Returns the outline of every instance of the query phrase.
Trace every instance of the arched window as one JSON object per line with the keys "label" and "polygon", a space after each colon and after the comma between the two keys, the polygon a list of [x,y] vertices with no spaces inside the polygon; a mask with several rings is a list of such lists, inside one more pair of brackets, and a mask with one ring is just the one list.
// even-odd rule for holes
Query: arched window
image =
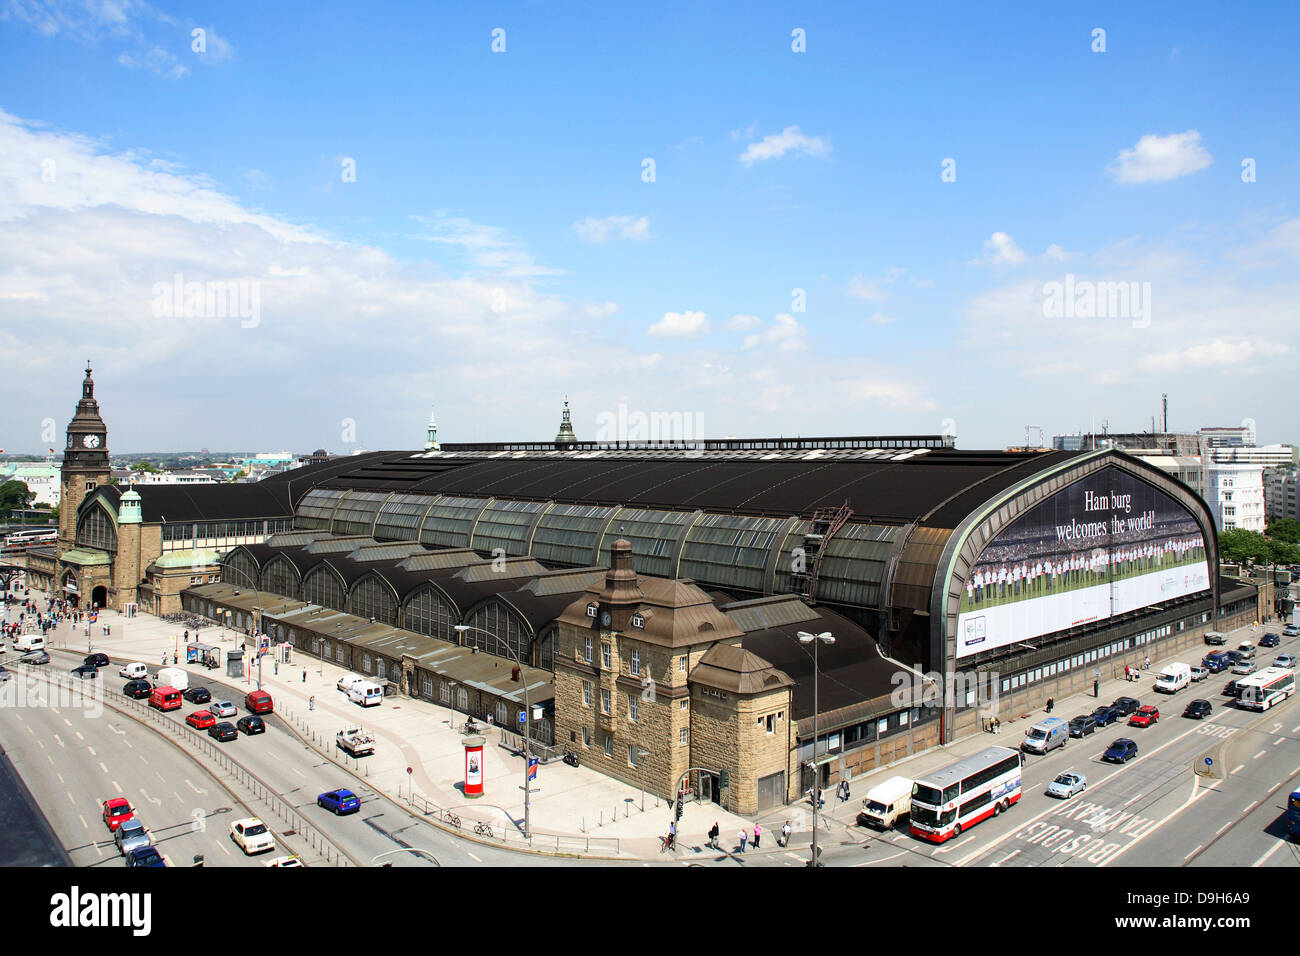
{"label": "arched window", "polygon": [[300,597],[301,583],[299,572],[284,555],[276,555],[268,560],[262,569],[260,590],[270,593],[293,598]]}
{"label": "arched window", "polygon": [[454,611],[437,590],[430,586],[423,586],[414,592],[406,601],[403,606],[402,626],[407,630],[450,641],[455,641],[455,633],[451,628],[457,622]]}
{"label": "arched window", "polygon": [[344,584],[336,572],[329,566],[322,564],[307,573],[303,581],[302,598],[305,602],[342,611],[345,605]]}
{"label": "arched window", "polygon": [[396,626],[397,622],[397,604],[392,590],[388,583],[375,574],[369,574],[355,582],[348,596],[346,609],[348,613],[365,618],[373,618],[377,621]]}
{"label": "arched window", "polygon": [[87,509],[78,521],[76,531],[76,545],[80,547],[84,546],[114,552],[117,548],[116,530],[112,520],[102,507],[97,504]]}

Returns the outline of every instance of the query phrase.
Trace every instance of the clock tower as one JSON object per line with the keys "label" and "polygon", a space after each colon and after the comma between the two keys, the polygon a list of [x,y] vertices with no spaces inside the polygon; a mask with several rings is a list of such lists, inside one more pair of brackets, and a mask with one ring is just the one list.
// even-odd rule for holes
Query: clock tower
{"label": "clock tower", "polygon": [[97,486],[111,482],[111,473],[107,445],[106,427],[101,417],[98,404],[95,398],[91,367],[88,361],[82,386],[83,390],[74,415],[68,426],[61,472],[62,498],[61,496],[57,552],[60,556],[75,546],[76,523],[79,506]]}

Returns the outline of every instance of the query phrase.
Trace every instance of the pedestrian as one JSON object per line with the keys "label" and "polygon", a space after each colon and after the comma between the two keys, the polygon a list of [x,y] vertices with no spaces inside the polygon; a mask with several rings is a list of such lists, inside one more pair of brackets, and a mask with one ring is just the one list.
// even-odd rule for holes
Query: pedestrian
{"label": "pedestrian", "polygon": [[1046,712],[1050,714],[1053,710],[1054,704],[1054,698],[1049,697],[1046,702]]}
{"label": "pedestrian", "polygon": [[824,792],[820,785],[817,789],[817,799],[818,809],[824,809]]}
{"label": "pedestrian", "polygon": [[851,799],[851,786],[850,782],[847,778],[843,781],[844,801],[847,802]]}
{"label": "pedestrian", "polygon": [[1145,657],[1144,664],[1144,669],[1149,671],[1150,667],[1150,659],[1149,655]]}
{"label": "pedestrian", "polygon": [[674,849],[676,833],[676,825],[675,820],[670,822],[668,831],[667,846],[668,849]]}
{"label": "pedestrian", "polygon": [[315,699],[314,695],[309,697],[308,706],[309,704],[309,711],[314,711],[314,707]]}
{"label": "pedestrian", "polygon": [[708,845],[714,849],[718,849],[718,840],[720,833],[720,828],[718,823],[716,820],[708,832]]}
{"label": "pedestrian", "polygon": [[781,827],[780,835],[778,839],[778,846],[783,847],[788,846],[792,828],[789,820],[786,820]]}
{"label": "pedestrian", "polygon": [[302,673],[302,682],[305,684],[307,676],[307,672],[305,668]]}
{"label": "pedestrian", "polygon": [[762,826],[756,822],[753,828],[753,836],[752,843],[754,848],[757,849],[760,847],[760,843],[762,832]]}
{"label": "pedestrian", "polygon": [[1125,665],[1124,674],[1126,681],[1131,682],[1131,668],[1127,665]]}
{"label": "pedestrian", "polygon": [[278,661],[277,659],[274,663],[274,674],[278,676]]}
{"label": "pedestrian", "polygon": [[184,630],[184,638],[186,643],[190,642],[189,641],[189,637],[188,630]]}
{"label": "pedestrian", "polygon": [[174,650],[173,655],[173,665],[178,665],[178,653]]}
{"label": "pedestrian", "polygon": [[738,852],[742,854],[745,852],[748,839],[747,831],[743,828],[741,828],[738,833],[739,845]]}
{"label": "pedestrian", "polygon": [[1094,691],[1094,697],[1097,698],[1099,697],[1099,680],[1094,679],[1093,687]]}
{"label": "pedestrian", "polygon": [[161,657],[161,665],[165,666],[167,657],[166,653],[164,652]]}
{"label": "pedestrian", "polygon": [[993,718],[994,734],[1000,734],[1000,718],[996,716]]}

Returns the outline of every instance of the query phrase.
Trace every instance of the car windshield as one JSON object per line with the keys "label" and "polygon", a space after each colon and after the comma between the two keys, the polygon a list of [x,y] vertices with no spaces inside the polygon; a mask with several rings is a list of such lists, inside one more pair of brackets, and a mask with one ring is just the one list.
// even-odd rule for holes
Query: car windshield
{"label": "car windshield", "polygon": [[132,811],[129,805],[122,805],[111,808],[110,813],[115,816],[128,814]]}
{"label": "car windshield", "polygon": [[1054,782],[1062,785],[1069,786],[1075,781],[1071,774],[1061,774],[1056,777]]}
{"label": "car windshield", "polygon": [[925,804],[936,805],[942,803],[942,795],[940,791],[934,788],[916,782],[913,786],[913,800]]}
{"label": "car windshield", "polygon": [[1028,738],[1036,740],[1043,739],[1046,737],[1045,731],[1039,728],[1032,728],[1027,734]]}
{"label": "car windshield", "polygon": [[244,831],[246,836],[253,836],[263,834],[267,832],[264,824],[258,823],[246,827]]}

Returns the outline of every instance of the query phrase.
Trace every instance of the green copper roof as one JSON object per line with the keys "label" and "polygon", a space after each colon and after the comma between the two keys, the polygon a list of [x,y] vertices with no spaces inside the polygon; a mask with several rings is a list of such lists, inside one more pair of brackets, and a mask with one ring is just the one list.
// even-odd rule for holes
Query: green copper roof
{"label": "green copper roof", "polygon": [[61,559],[65,563],[81,566],[106,566],[110,564],[110,556],[105,552],[94,550],[75,548],[64,553]]}
{"label": "green copper roof", "polygon": [[220,556],[216,550],[210,549],[188,550],[166,552],[153,562],[154,566],[160,570],[190,567],[202,567],[219,564]]}

